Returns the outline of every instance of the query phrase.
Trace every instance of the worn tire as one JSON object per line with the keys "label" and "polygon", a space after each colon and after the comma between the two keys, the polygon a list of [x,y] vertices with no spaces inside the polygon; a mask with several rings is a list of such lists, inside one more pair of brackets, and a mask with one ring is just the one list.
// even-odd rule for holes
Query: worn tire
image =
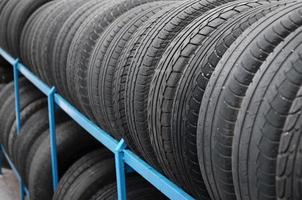
{"label": "worn tire", "polygon": [[[155,2],[144,4],[130,10],[119,17],[109,26],[106,29],[96,44],[90,59],[88,74],[88,93],[91,106],[98,107],[109,127],[109,131],[116,139],[120,139],[124,135],[129,134],[129,131],[123,130],[123,126],[116,123],[114,110],[113,109],[113,102],[114,102],[112,93],[114,78],[114,74],[116,70],[118,60],[123,49],[128,41],[140,26],[156,13],[164,8],[174,2],[164,1],[158,1],[160,2]],[[133,141],[129,140],[129,136],[125,136],[130,147],[134,147]]]}
{"label": "worn tire", "polygon": [[163,52],[180,31],[184,29],[188,24],[208,10],[227,2],[222,0],[213,0],[209,1],[187,1],[175,4],[157,14],[153,17],[134,35],[119,62],[118,71],[115,76],[114,96],[114,106],[115,112],[121,112],[116,120],[128,125],[132,137],[136,144],[137,148],[146,160],[155,166],[159,166],[150,142],[147,123],[147,99],[151,80],[154,70],[162,56]]}
{"label": "worn tire", "polygon": [[[206,48],[207,43],[215,41],[215,36],[222,33],[219,28],[227,25],[229,20],[238,19],[244,16],[240,13],[245,13],[254,8],[270,2],[266,1],[241,1],[228,3],[213,9],[200,16],[184,29],[178,35],[171,43],[163,55],[156,69],[152,79],[148,102],[148,125],[152,144],[161,165],[168,177],[175,181],[199,198],[208,198],[198,163],[196,140],[196,127],[195,130],[185,126],[181,127],[184,119],[189,121],[194,119],[191,118],[192,113],[183,116],[181,110],[187,108],[183,99],[188,96],[181,96],[182,91],[189,92],[191,88],[186,88],[186,83],[182,81],[182,75],[186,73],[190,73],[190,67],[186,72],[188,64],[199,48]],[[192,80],[189,76],[187,81]]]}
{"label": "worn tire", "polygon": [[[126,181],[127,187],[127,199],[132,200],[153,200],[155,199],[160,200],[164,200],[168,199],[153,186],[141,177],[137,176],[130,176],[132,177],[127,177]],[[114,200],[118,199],[117,194],[117,183],[115,182],[105,186],[105,187],[99,190],[90,200]]]}
{"label": "worn tire", "polygon": [[103,117],[99,111],[101,109],[93,109],[89,104],[88,96],[87,92],[88,70],[89,61],[93,50],[97,41],[101,36],[105,29],[118,17],[127,11],[135,7],[148,2],[154,1],[156,0],[124,0],[116,3],[104,10],[97,10],[88,17],[82,24],[79,28],[72,42],[68,56],[67,69],[67,82],[70,94],[72,95],[74,102],[80,103],[80,107],[83,112],[92,118],[92,114],[96,120],[101,127],[105,130],[109,130],[108,125]]}
{"label": "worn tire", "polygon": [[[25,107],[23,109],[20,114],[21,114],[21,123],[24,124],[25,124],[30,117],[35,113],[42,108],[47,107],[47,99],[42,97],[41,98],[34,101],[29,104]],[[17,137],[17,127],[16,120],[14,120],[14,122],[10,130],[9,129],[7,147],[8,153],[11,157],[14,162],[16,161],[13,158],[15,157],[14,152],[14,147],[15,149],[14,143]]]}
{"label": "worn tire", "polygon": [[302,92],[301,87],[298,93],[293,102],[292,106],[290,110],[291,115],[287,119],[284,127],[279,146],[277,161],[276,184],[276,188],[278,200],[299,200],[302,195],[302,172],[301,174],[302,166],[302,117],[301,113],[302,103]]}
{"label": "worn tire", "polygon": [[[302,50],[302,37],[301,39],[302,28],[300,27],[286,38],[283,42],[281,42],[260,68],[256,74],[244,97],[235,127],[233,143],[232,160],[233,176],[236,193],[240,199],[272,200],[277,198],[276,193],[276,166],[280,137],[282,133],[286,119],[290,115],[289,110],[302,84],[301,56]],[[301,8],[297,8],[300,17],[302,13]]]}
{"label": "worn tire", "polygon": [[112,156],[112,153],[104,149],[100,149],[87,154],[80,159],[72,165],[62,178],[59,183],[58,190],[54,195],[53,200],[59,200],[72,199],[74,200],[89,199],[101,188],[115,181],[115,169],[114,160]]}
{"label": "worn tire", "polygon": [[[72,13],[64,23],[61,28],[54,43],[54,51],[50,66],[51,66],[53,80],[59,91],[64,97],[71,101],[71,94],[69,94],[67,84],[67,69],[66,69],[68,53],[69,53],[71,44],[74,37],[78,29],[90,14],[101,7],[105,9],[108,7],[110,0],[105,1],[95,0],[90,0],[81,6]],[[75,103],[77,102],[72,102]]]}
{"label": "worn tire", "polygon": [[[35,142],[39,136],[49,128],[48,108],[41,108],[28,118],[28,120],[22,126],[20,133],[17,137],[14,143],[14,154],[13,152],[15,164],[25,184],[28,185],[28,173],[25,172],[29,171],[26,166],[30,166],[32,156],[29,155],[32,148]],[[61,111],[58,111],[56,115],[56,124],[57,126],[63,123],[69,119],[67,115]]]}
{"label": "worn tire", "polygon": [[27,20],[30,16],[35,11],[46,2],[51,1],[49,0],[22,0],[17,3],[12,11],[11,16],[15,16],[8,19],[8,23],[6,28],[7,40],[8,48],[14,57],[19,57],[20,55],[20,45],[19,47],[21,35],[24,26]]}
{"label": "worn tire", "polygon": [[[58,168],[59,178],[63,175],[74,162],[87,153],[101,146],[96,140],[82,129],[74,122],[70,121],[71,122],[66,122],[58,126],[56,130],[57,134],[56,138],[57,144]],[[29,177],[29,181],[28,185],[31,197],[32,200],[39,200],[43,199],[47,200],[51,200],[53,195],[52,178],[50,147],[50,142],[49,131],[45,131],[39,138],[36,142],[37,148],[30,165]]]}

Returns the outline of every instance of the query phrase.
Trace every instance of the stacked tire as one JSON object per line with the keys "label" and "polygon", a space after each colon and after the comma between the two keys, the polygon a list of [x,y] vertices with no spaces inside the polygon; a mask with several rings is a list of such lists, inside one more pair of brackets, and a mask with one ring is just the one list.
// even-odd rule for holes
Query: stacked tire
{"label": "stacked tire", "polygon": [[[0,5],[0,46],[19,58],[39,77],[48,84],[56,87],[59,93],[71,102],[92,121],[117,139],[124,138],[130,148],[195,198],[224,200],[239,199],[261,200],[276,199],[302,199],[301,109],[302,61],[302,0],[187,0],[179,1],[157,0],[23,0],[1,0]],[[81,129],[61,113],[57,131],[62,133],[58,143],[62,162],[59,188],[53,199],[116,199],[116,191],[113,157],[92,140],[69,136]],[[0,126],[2,141],[19,168],[35,199],[46,199],[52,196],[50,167],[44,164],[49,163],[48,135],[45,117],[35,116],[26,112],[47,114],[47,109],[25,108],[30,101],[36,101],[44,106],[46,100],[41,100],[37,91],[28,96],[28,103],[24,103],[24,125],[20,135],[16,136],[12,117],[3,117]],[[165,199],[153,188],[136,175],[129,175],[129,199]],[[2,90],[3,107],[0,111],[0,117],[13,108],[12,82]],[[45,169],[49,172],[43,178],[39,177]],[[34,126],[34,121],[40,119],[40,125]],[[82,145],[78,145],[80,140],[85,141]]]}

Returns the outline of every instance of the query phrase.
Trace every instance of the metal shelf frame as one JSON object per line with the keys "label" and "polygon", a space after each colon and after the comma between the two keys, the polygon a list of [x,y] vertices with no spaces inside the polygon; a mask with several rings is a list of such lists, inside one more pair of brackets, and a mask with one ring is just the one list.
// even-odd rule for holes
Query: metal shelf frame
{"label": "metal shelf frame", "polygon": [[[57,156],[56,133],[55,113],[58,107],[61,109],[67,114],[77,123],[115,155],[115,164],[117,184],[118,200],[126,200],[126,173],[134,171],[139,174],[170,199],[175,200],[191,200],[195,199],[192,197],[183,190],[152,167],[127,148],[127,146],[124,140],[117,141],[104,131],[93,123],[60,95],[56,91],[55,87],[50,87],[47,85],[31,72],[27,67],[22,64],[18,58],[14,58],[0,47],[0,54],[6,61],[12,65],[14,78],[15,102],[16,123],[17,129],[17,134],[19,134],[22,126],[20,108],[19,81],[20,73],[26,78],[42,92],[48,97],[48,110],[50,139],[52,174],[52,178],[53,190],[56,191],[58,186],[58,163]],[[3,146],[1,144],[0,153],[0,173],[1,175],[2,161],[5,157],[8,162],[19,182],[20,188],[20,199],[23,200],[30,195],[13,163],[10,159]]]}

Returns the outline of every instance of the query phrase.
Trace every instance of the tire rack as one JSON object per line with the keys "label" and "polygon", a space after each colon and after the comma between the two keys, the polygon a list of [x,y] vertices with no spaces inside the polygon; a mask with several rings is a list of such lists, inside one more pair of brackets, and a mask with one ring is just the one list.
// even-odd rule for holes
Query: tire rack
{"label": "tire rack", "polygon": [[[152,167],[132,152],[128,150],[124,140],[117,141],[108,134],[93,123],[61,96],[56,91],[55,87],[49,87],[21,63],[19,59],[15,59],[0,47],[0,55],[13,66],[15,97],[15,106],[16,118],[17,134],[20,134],[21,124],[19,85],[19,75],[21,74],[37,87],[40,91],[46,95],[48,99],[48,105],[49,125],[51,156],[53,190],[56,191],[58,186],[58,176],[56,136],[55,110],[61,109],[90,134],[101,143],[115,155],[115,162],[117,185],[118,200],[126,200],[126,173],[136,172],[149,182],[170,199],[175,200],[191,200],[195,199],[192,197],[164,176],[158,172]],[[20,185],[20,199],[23,200],[30,195],[28,190],[23,183],[22,179],[14,165],[10,159],[3,146],[0,143],[0,173],[1,175],[2,162],[5,156]]]}

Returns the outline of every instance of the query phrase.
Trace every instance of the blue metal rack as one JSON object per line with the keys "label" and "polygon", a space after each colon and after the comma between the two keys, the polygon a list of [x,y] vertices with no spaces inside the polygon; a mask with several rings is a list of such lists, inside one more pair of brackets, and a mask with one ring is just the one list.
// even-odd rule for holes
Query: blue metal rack
{"label": "blue metal rack", "polygon": [[[57,153],[55,119],[55,107],[57,106],[67,113],[69,116],[115,155],[115,164],[117,181],[118,195],[118,200],[126,200],[126,178],[125,174],[130,171],[135,171],[148,181],[170,199],[175,200],[191,200],[195,199],[192,197],[164,176],[158,172],[152,167],[128,149],[123,139],[118,142],[107,133],[98,127],[61,96],[56,93],[55,87],[49,87],[37,77],[28,69],[22,64],[21,64],[19,59],[16,59],[11,56],[0,47],[0,55],[13,66],[15,91],[15,105],[17,132],[19,135],[21,127],[21,123],[19,85],[19,74],[21,74],[31,82],[43,93],[48,97],[48,104],[50,139],[51,154],[52,174],[53,190],[56,191],[58,186],[58,176]],[[4,156],[7,160],[18,180],[20,185],[20,190],[21,200],[23,200],[30,195],[13,163],[10,159],[2,145],[1,144],[0,153],[0,172],[1,174],[2,163],[2,159]]]}

